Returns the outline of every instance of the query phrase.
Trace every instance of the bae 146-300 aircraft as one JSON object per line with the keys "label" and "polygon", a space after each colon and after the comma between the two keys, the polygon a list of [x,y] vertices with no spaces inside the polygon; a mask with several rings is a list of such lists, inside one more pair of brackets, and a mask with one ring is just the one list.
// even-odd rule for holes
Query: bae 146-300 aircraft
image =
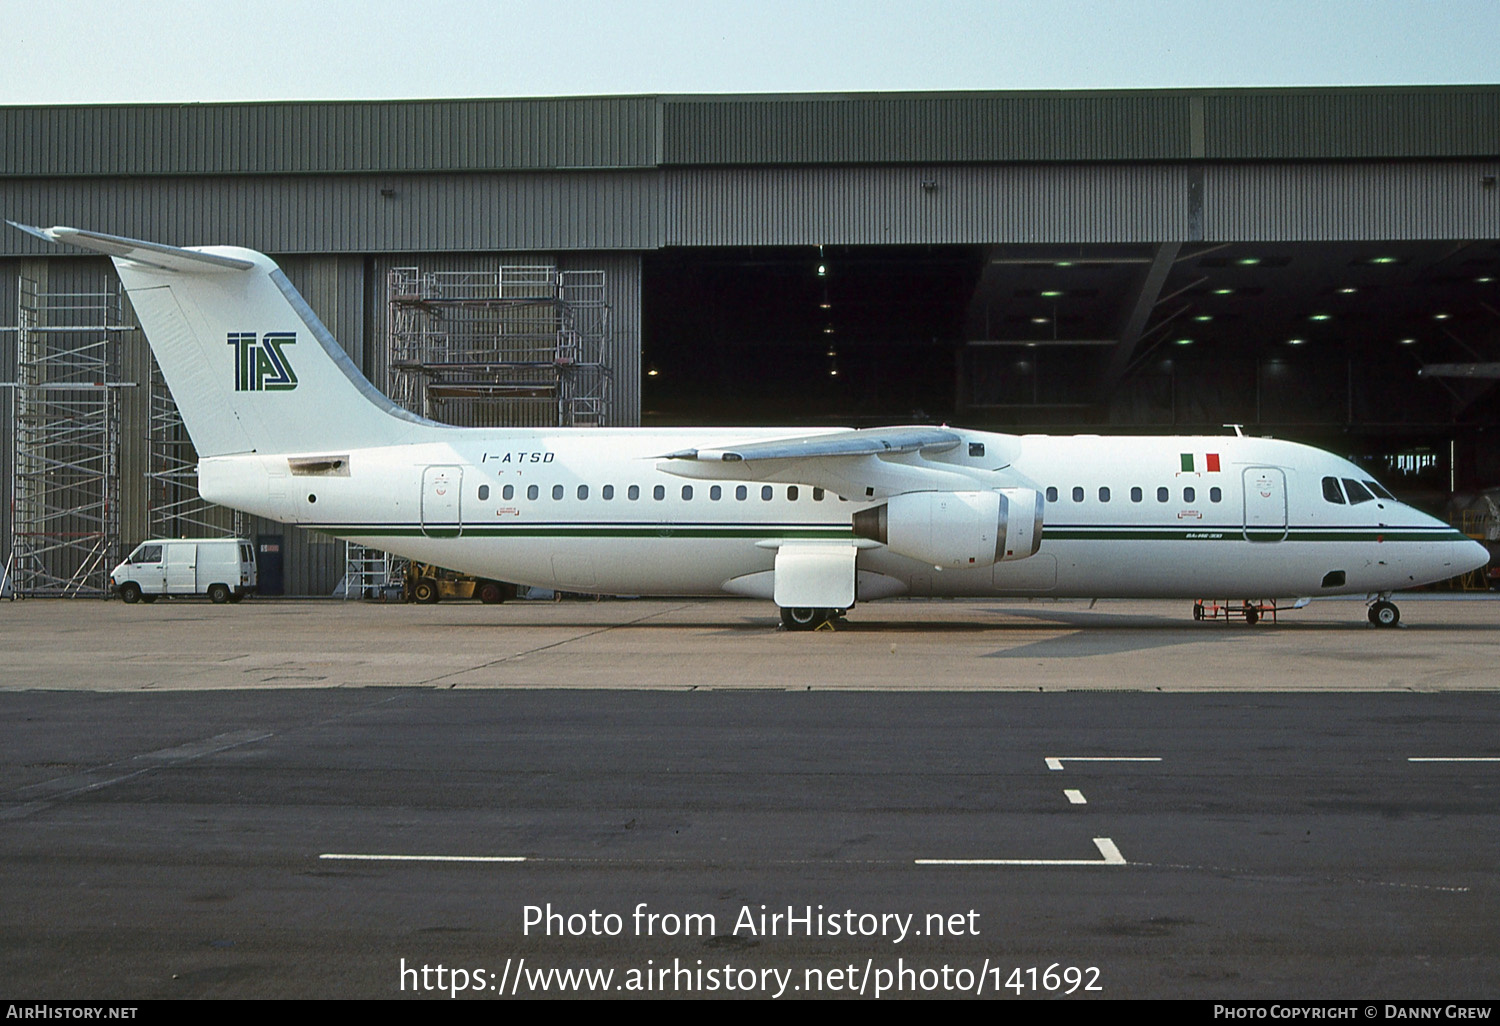
{"label": "bae 146-300 aircraft", "polygon": [[1365,594],[1372,624],[1392,627],[1400,619],[1391,592],[1449,578],[1487,564],[1488,551],[1453,528],[1398,501],[1358,465],[1323,451],[1288,441],[1241,436],[1125,437],[1010,435],[928,426],[833,431],[788,429],[508,429],[448,427],[402,410],[366,380],[276,264],[258,251],[224,246],[181,248],[61,227],[19,227],[45,239],[110,254],[198,453],[200,493],[213,502],[498,582],[604,594],[753,596],[775,601],[788,628],[813,629],[861,601],[901,595],[1178,598],[1231,597],[1254,617],[1252,601]]}

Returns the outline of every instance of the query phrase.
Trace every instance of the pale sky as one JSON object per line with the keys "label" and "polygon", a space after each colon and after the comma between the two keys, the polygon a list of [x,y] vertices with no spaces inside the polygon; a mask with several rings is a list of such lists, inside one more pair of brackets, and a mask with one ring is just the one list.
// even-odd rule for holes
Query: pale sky
{"label": "pale sky", "polygon": [[678,93],[1450,84],[1500,83],[1500,3],[1495,0],[765,0],[616,0],[470,0],[250,0],[0,0],[0,29],[8,38],[0,68],[0,104],[171,102],[288,99],[374,99]]}

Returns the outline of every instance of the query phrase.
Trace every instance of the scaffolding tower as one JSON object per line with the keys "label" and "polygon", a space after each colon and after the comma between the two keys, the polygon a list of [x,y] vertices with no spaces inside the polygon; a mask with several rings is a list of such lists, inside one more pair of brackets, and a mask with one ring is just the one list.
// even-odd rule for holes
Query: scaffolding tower
{"label": "scaffolding tower", "polygon": [[[440,422],[469,426],[604,426],[609,418],[610,373],[601,356],[609,333],[606,275],[604,271],[560,271],[550,265],[505,265],[490,271],[423,271],[416,267],[394,267],[388,274],[387,364],[389,397],[404,408]],[[347,543],[344,597],[375,597],[404,582],[408,561],[352,542]]]}
{"label": "scaffolding tower", "polygon": [[610,374],[601,357],[610,326],[604,271],[559,271],[551,265],[510,265],[488,271],[424,272],[414,267],[393,268],[388,275],[387,367],[390,398],[405,408],[441,422],[471,426],[605,425],[608,421]]}
{"label": "scaffolding tower", "polygon": [[12,438],[13,508],[5,587],[18,596],[107,596],[108,578],[120,555],[119,473],[122,391],[136,384],[120,380],[120,336],[136,327],[125,322],[119,283],[111,282],[98,292],[50,291],[23,274],[19,280]]}
{"label": "scaffolding tower", "polygon": [[404,584],[408,563],[407,559],[350,541],[346,541],[346,571],[343,595],[345,599],[357,598],[376,599],[385,597],[389,589],[401,588]]}

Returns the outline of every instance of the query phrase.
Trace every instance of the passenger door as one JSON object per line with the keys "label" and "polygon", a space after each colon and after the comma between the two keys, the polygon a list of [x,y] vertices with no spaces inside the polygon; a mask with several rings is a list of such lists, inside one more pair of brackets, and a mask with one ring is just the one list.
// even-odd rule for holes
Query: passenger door
{"label": "passenger door", "polygon": [[423,471],[421,505],[420,511],[423,533],[429,537],[458,537],[461,533],[461,508],[462,468],[457,466],[429,466]]}
{"label": "passenger door", "polygon": [[1248,467],[1243,470],[1244,504],[1244,536],[1250,542],[1279,542],[1287,536],[1288,528],[1286,486],[1284,470],[1272,467]]}

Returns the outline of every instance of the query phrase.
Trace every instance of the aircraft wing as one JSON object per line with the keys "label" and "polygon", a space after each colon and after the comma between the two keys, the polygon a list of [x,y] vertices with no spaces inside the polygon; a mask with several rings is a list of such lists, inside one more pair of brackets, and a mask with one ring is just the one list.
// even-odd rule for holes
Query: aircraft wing
{"label": "aircraft wing", "polygon": [[249,261],[221,255],[61,226],[43,228],[7,221],[13,227],[48,242],[73,244],[121,259],[162,270],[182,272],[222,272],[246,270],[256,265]]}
{"label": "aircraft wing", "polygon": [[1006,457],[996,461],[1000,466],[978,467],[928,460],[957,448],[965,440],[960,434],[943,428],[925,427],[895,427],[828,432],[729,446],[680,450],[657,457],[657,469],[677,476],[705,480],[781,482],[822,488],[848,499],[872,499],[905,491],[972,488],[1010,463]]}
{"label": "aircraft wing", "polygon": [[725,463],[756,462],[768,460],[791,460],[833,456],[892,456],[922,451],[945,452],[959,445],[962,440],[959,435],[941,428],[907,427],[903,428],[859,429],[747,444],[715,449],[689,449],[663,455],[660,459],[673,460],[720,461]]}

